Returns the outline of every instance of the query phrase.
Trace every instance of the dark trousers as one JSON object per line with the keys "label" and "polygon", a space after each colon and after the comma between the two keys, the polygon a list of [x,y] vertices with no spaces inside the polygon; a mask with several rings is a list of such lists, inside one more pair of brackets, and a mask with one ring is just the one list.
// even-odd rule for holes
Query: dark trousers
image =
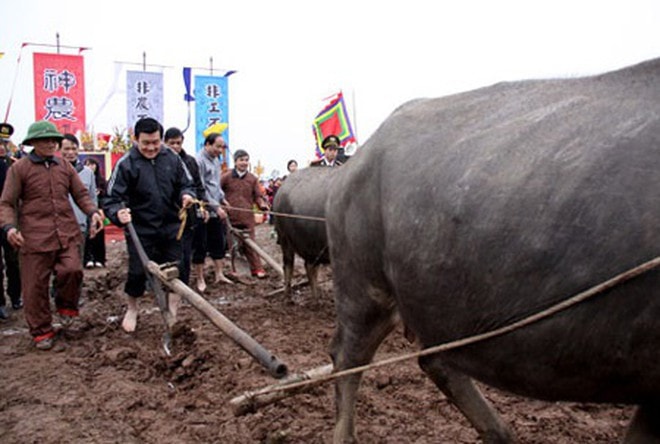
{"label": "dark trousers", "polygon": [[[160,265],[171,262],[180,263],[182,254],[181,242],[175,239],[142,237],[140,241],[149,259],[154,262]],[[144,268],[134,243],[129,235],[126,240],[129,261],[128,268],[128,275],[124,290],[130,297],[139,297],[143,295],[146,287],[146,281],[147,277],[145,273]]]}
{"label": "dark trousers", "polygon": [[179,278],[184,284],[188,285],[190,276],[191,266],[191,262],[196,234],[196,231],[203,229],[203,225],[199,225],[194,228],[186,227],[181,238],[181,259],[179,267]]}
{"label": "dark trousers", "polygon": [[203,224],[200,228],[195,244],[195,248],[193,252],[192,262],[195,264],[204,264],[207,252],[213,260],[224,259],[227,250],[226,241],[226,227],[224,222],[220,219],[216,217],[211,217],[206,224]]}
{"label": "dark trousers", "polygon": [[94,238],[89,238],[89,236],[86,237],[84,259],[84,263],[90,262],[99,262],[104,265],[106,261],[105,236],[105,230],[99,231]]}
{"label": "dark trousers", "polygon": [[49,295],[50,278],[53,272],[57,273],[55,305],[59,313],[74,316],[78,314],[78,303],[83,276],[80,253],[80,244],[71,244],[67,247],[59,250],[42,253],[20,253],[22,287],[24,303],[24,313],[31,335],[35,337],[46,335],[53,331]]}
{"label": "dark trousers", "polygon": [[3,232],[0,247],[2,251],[0,254],[0,307],[6,306],[5,289],[5,274],[7,279],[7,283],[6,292],[10,299],[12,304],[16,305],[20,303],[21,297],[21,282],[19,266],[18,254],[9,243]]}

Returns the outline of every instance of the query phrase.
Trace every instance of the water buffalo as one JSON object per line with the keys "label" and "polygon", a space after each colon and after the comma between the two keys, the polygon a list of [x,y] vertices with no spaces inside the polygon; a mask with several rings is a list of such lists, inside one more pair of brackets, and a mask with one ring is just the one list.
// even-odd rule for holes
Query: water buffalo
{"label": "water buffalo", "polygon": [[285,295],[290,297],[295,253],[303,258],[313,297],[318,297],[318,286],[317,277],[319,265],[329,263],[325,222],[317,219],[323,219],[325,215],[325,203],[332,187],[331,182],[335,172],[339,168],[306,168],[297,171],[286,179],[278,190],[273,203],[273,211],[302,217],[295,217],[275,216],[274,225],[283,254],[285,290]]}
{"label": "water buffalo", "polygon": [[[660,63],[660,59],[593,77],[510,82],[442,98],[412,101],[396,110],[338,174],[325,211],[336,298],[337,330],[330,348],[336,371],[369,363],[380,343],[392,329],[397,315],[423,348],[489,331],[533,314],[657,256],[660,244]],[[572,308],[520,330],[473,345],[419,359],[421,368],[474,425],[484,443],[512,443],[512,433],[480,394],[470,378],[525,396],[547,400],[638,404],[638,409],[625,437],[627,443],[660,442],[660,273],[657,268]],[[348,376],[337,382],[337,419],[334,442],[354,441],[354,404],[360,376]]]}

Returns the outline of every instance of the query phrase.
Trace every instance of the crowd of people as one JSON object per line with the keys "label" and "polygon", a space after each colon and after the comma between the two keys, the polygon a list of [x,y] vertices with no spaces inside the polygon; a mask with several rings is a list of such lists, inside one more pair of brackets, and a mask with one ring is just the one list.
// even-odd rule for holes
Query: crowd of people
{"label": "crowd of people", "polygon": [[[222,173],[218,157],[227,147],[222,135],[215,133],[207,135],[204,148],[195,156],[188,155],[183,148],[184,134],[176,128],[165,129],[156,119],[144,118],[135,123],[133,145],[115,165],[107,185],[95,158],[79,159],[79,142],[73,135],[60,133],[52,123],[45,121],[34,122],[28,129],[23,145],[32,146],[30,153],[19,158],[8,155],[8,144],[13,131],[12,125],[0,124],[0,224],[2,228],[2,266],[13,311],[23,310],[30,334],[37,349],[48,350],[55,346],[57,336],[51,308],[51,295],[61,328],[68,328],[78,316],[84,268],[105,267],[104,219],[124,228],[131,224],[138,239],[133,239],[127,234],[128,269],[124,288],[126,307],[121,328],[130,333],[136,329],[138,318],[138,299],[145,294],[147,278],[136,247],[138,241],[153,262],[178,262],[181,279],[188,284],[193,267],[198,292],[205,291],[204,264],[208,255],[215,265],[215,283],[233,284],[227,276],[224,260],[227,249],[226,229],[230,226],[255,239],[254,206],[264,212],[270,209],[257,177],[249,171],[249,154],[243,150],[233,152],[234,167]],[[253,277],[267,277],[260,257],[249,248],[243,248]],[[0,279],[0,320],[7,318],[4,279]],[[175,314],[178,298],[170,297],[170,312]]]}
{"label": "crowd of people", "polygon": [[[335,135],[329,135],[323,139],[321,145],[323,156],[309,163],[309,167],[334,167],[343,165],[348,160],[348,156],[344,155],[339,137]],[[267,197],[270,206],[272,206],[275,196],[280,187],[288,175],[281,177],[277,177],[269,179],[267,184],[264,184],[264,193]],[[294,159],[287,161],[287,171],[289,175],[298,170],[298,162]],[[271,216],[268,221],[273,224],[273,219]]]}
{"label": "crowd of people", "polygon": [[[105,266],[104,221],[127,229],[126,240],[128,259],[127,275],[124,287],[126,309],[121,327],[129,334],[137,329],[138,301],[145,293],[148,279],[139,252],[140,247],[156,263],[178,263],[180,280],[187,284],[194,273],[196,289],[202,294],[207,288],[204,267],[208,256],[214,264],[214,284],[234,284],[225,270],[229,229],[241,232],[246,238],[255,239],[255,208],[267,213],[278,188],[286,177],[274,179],[265,188],[249,170],[250,154],[240,148],[233,153],[234,167],[223,172],[219,158],[228,148],[220,132],[207,134],[202,150],[195,157],[183,150],[184,136],[182,131],[173,127],[167,130],[154,118],[142,118],[134,125],[134,145],[117,161],[107,184],[96,159],[89,157],[81,162],[79,141],[73,134],[61,134],[52,122],[39,121],[30,125],[22,145],[33,146],[29,154],[12,155],[8,147],[14,127],[6,123],[0,124],[0,223],[1,231],[0,254],[0,321],[8,318],[5,295],[9,296],[13,312],[23,310],[30,334],[37,349],[48,350],[54,346],[57,335],[51,310],[52,298],[61,328],[68,328],[79,315],[84,268],[101,268]],[[335,167],[343,163],[336,157],[341,144],[335,135],[324,138],[322,145],[324,156],[309,166]],[[243,244],[243,250],[253,277],[260,279],[267,277],[261,259],[255,251]],[[169,296],[169,311],[175,318],[179,299],[175,293]],[[288,174],[294,173],[299,166],[296,160],[287,163]]]}

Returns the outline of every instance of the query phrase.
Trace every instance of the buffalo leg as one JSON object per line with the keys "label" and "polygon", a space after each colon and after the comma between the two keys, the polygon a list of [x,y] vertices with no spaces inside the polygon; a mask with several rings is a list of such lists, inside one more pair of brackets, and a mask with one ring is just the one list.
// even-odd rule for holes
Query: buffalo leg
{"label": "buffalo leg", "polygon": [[312,298],[315,300],[318,300],[318,273],[319,265],[311,263],[305,261],[305,265],[307,277],[310,284]]}
{"label": "buffalo leg", "polygon": [[290,299],[292,291],[292,282],[294,267],[294,263],[295,255],[292,247],[288,246],[283,240],[281,245],[283,256],[284,286],[284,296]]}
{"label": "buffalo leg", "polygon": [[656,444],[660,443],[660,404],[656,403],[644,404],[639,406],[630,424],[624,440],[624,444]]}
{"label": "buffalo leg", "polygon": [[[358,305],[352,298],[337,299],[337,308],[339,324],[331,346],[331,353],[335,372],[370,363],[378,347],[383,340],[392,330],[395,324],[393,304],[383,302],[390,299],[378,292],[381,297],[361,298]],[[356,442],[354,418],[356,397],[362,374],[360,373],[338,379],[335,386],[336,392],[336,422],[333,440],[335,444]]]}
{"label": "buffalo leg", "polygon": [[508,427],[488,401],[484,397],[471,379],[465,375],[444,365],[440,357],[436,356],[421,357],[419,363],[421,368],[431,379],[435,384],[459,409],[466,417],[477,431],[484,444],[504,444],[516,442]]}

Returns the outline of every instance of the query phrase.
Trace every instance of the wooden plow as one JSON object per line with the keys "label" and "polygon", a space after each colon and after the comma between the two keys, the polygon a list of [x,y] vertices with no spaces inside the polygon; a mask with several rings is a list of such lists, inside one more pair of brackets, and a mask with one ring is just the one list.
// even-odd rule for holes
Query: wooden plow
{"label": "wooden plow", "polygon": [[148,272],[155,278],[173,292],[183,297],[195,308],[208,318],[211,322],[261,364],[275,378],[284,378],[288,373],[288,367],[254,339],[225,316],[205,299],[194,291],[180,280],[178,278],[178,269],[176,264],[166,264],[162,267],[149,259],[147,266]]}
{"label": "wooden plow", "polygon": [[[178,268],[176,263],[159,265],[148,258],[133,226],[130,222],[127,227],[136,246],[148,278],[152,283],[154,291],[158,290],[161,284],[165,286],[171,291],[186,299],[190,304],[208,318],[211,322],[236,343],[265,368],[269,371],[272,376],[279,379],[288,375],[288,367],[254,339],[225,316],[205,299],[189,287],[178,278]],[[269,255],[255,242],[250,237],[247,231],[235,229],[229,224],[230,233],[238,238],[261,257],[277,272],[283,277],[284,273],[281,265]],[[170,356],[170,346],[171,342],[170,329],[173,320],[168,307],[168,297],[161,291],[157,291],[159,307],[164,318],[167,330],[163,338],[164,351]],[[234,253],[232,247],[232,263]]]}
{"label": "wooden plow", "polygon": [[[227,218],[226,222],[227,222],[230,235],[235,237],[245,244],[249,248],[253,250],[275,271],[282,277],[284,277],[284,271],[282,265],[269,255],[253,240],[249,236],[249,231],[235,228],[231,224]],[[231,244],[232,266],[234,268],[233,261],[234,263],[236,252],[236,246]]]}
{"label": "wooden plow", "polygon": [[230,400],[230,405],[235,416],[241,416],[250,413],[254,413],[260,408],[278,401],[309,390],[327,381],[319,380],[317,384],[312,383],[302,384],[306,381],[312,381],[330,375],[333,369],[333,364],[328,364],[323,366],[317,367],[304,372],[290,375],[277,384],[267,386],[257,390],[247,392]]}

